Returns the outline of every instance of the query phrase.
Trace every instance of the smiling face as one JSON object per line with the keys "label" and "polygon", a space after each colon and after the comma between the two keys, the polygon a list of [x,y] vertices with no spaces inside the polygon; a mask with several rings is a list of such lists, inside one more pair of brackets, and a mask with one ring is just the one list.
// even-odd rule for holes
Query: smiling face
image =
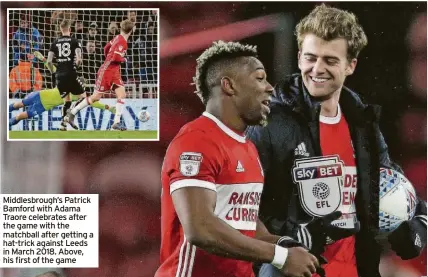
{"label": "smiling face", "polygon": [[298,54],[298,64],[305,85],[309,92],[313,97],[317,97],[325,99],[331,98],[334,94],[339,93],[344,83],[347,76],[351,75],[354,71],[357,63],[357,59],[348,60],[347,55],[347,41],[342,38],[335,39],[327,41],[312,34],[307,34],[304,38],[301,48]]}
{"label": "smiling face", "polygon": [[263,65],[256,57],[244,57],[242,65],[243,65],[233,79],[233,87],[234,93],[232,100],[243,121],[248,125],[265,125],[270,110],[269,106],[271,101],[271,96],[273,92],[273,88],[266,78],[267,76]]}

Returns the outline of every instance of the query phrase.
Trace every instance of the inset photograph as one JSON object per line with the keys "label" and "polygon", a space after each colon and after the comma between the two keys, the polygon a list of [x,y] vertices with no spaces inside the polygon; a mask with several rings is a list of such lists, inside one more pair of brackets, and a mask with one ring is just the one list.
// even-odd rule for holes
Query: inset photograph
{"label": "inset photograph", "polygon": [[8,140],[159,140],[159,64],[158,60],[159,40],[159,9],[77,9],[73,10],[57,9],[8,9],[8,65],[9,69],[8,84],[9,89],[8,106]]}

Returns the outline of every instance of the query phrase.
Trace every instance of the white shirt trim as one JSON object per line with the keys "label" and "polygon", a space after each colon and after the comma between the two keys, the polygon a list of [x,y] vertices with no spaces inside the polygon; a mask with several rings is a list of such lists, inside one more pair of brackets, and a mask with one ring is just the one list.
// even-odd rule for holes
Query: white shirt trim
{"label": "white shirt trim", "polygon": [[330,124],[336,124],[340,122],[341,116],[341,110],[339,104],[338,107],[337,115],[333,117],[328,117],[321,115],[319,116],[319,120],[321,123]]}
{"label": "white shirt trim", "polygon": [[220,129],[232,138],[236,140],[241,143],[245,143],[246,142],[246,138],[245,136],[241,136],[236,133],[224,124],[217,118],[213,115],[207,112],[203,112],[203,114],[202,115],[214,121],[220,128]]}
{"label": "white shirt trim", "polygon": [[181,179],[183,180],[176,181],[170,184],[170,194],[176,190],[181,188],[188,187],[199,187],[209,189],[215,191],[216,191],[216,185],[213,183],[206,181],[195,179]]}

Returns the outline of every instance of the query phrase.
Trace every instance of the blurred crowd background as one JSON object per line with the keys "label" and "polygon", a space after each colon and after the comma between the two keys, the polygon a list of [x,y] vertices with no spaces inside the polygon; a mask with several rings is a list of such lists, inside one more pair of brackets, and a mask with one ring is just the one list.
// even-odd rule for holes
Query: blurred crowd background
{"label": "blurred crowd background", "polygon": [[[8,36],[9,42],[9,98],[23,98],[31,91],[55,87],[54,77],[47,69],[42,62],[33,55],[34,51],[38,51],[47,58],[50,47],[57,37],[61,35],[59,25],[63,19],[69,19],[72,24],[71,28],[72,36],[78,40],[82,47],[83,63],[79,71],[88,85],[94,86],[96,79],[96,73],[104,61],[104,45],[120,33],[120,24],[122,20],[128,19],[135,23],[134,32],[128,41],[127,62],[122,64],[121,71],[122,78],[129,93],[128,97],[149,98],[156,98],[154,94],[148,95],[148,89],[139,89],[139,84],[148,86],[157,84],[158,37],[157,10],[129,10],[19,10],[9,13],[9,25]],[[109,93],[103,96],[106,98],[115,96]],[[133,92],[131,84],[138,84]]]}
{"label": "blurred crowd background", "polygon": [[[160,173],[162,160],[168,143],[183,125],[199,116],[204,109],[191,85],[197,57],[214,39],[238,40],[258,46],[260,58],[265,64],[270,82],[276,84],[287,74],[297,71],[297,47],[293,33],[295,24],[315,6],[315,2],[270,3],[222,2],[190,2],[158,3],[143,2],[39,3],[26,2],[12,3],[2,2],[2,31],[6,30],[6,8],[15,7],[28,8],[81,7],[102,8],[159,8],[160,30],[160,142],[7,142],[3,144],[2,177],[3,193],[100,193],[100,267],[96,269],[64,269],[67,277],[95,276],[147,277],[153,275],[157,268],[160,239]],[[389,147],[391,157],[400,164],[422,198],[426,200],[427,172],[427,124],[426,120],[427,90],[427,21],[426,16],[427,6],[426,2],[394,2],[368,3],[332,2],[328,4],[354,12],[359,19],[368,37],[369,45],[360,55],[356,72],[346,82],[347,86],[358,92],[365,101],[383,106],[381,127]],[[381,267],[382,277],[415,277],[427,274],[426,249],[421,257],[404,263],[386,250]],[[4,277],[26,277],[42,269],[13,270],[4,271]],[[98,26],[108,26],[109,22],[96,19]],[[4,34],[2,49],[7,48]]]}

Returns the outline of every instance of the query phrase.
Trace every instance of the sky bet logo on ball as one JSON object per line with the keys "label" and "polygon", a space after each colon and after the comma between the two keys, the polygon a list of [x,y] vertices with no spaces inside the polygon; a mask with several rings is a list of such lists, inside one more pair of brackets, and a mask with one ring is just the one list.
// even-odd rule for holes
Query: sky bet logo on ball
{"label": "sky bet logo on ball", "polygon": [[325,156],[323,157],[315,157],[300,159],[296,160],[293,169],[293,181],[298,184],[301,204],[305,211],[310,215],[320,217],[328,214],[337,210],[340,205],[342,200],[341,185],[343,181],[344,167],[343,163],[339,160],[338,156]]}

